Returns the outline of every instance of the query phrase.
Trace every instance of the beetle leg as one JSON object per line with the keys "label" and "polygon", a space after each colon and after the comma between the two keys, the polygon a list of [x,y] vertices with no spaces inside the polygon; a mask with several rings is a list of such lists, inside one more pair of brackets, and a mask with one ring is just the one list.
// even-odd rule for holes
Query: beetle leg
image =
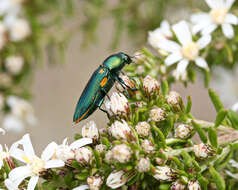
{"label": "beetle leg", "polygon": [[107,92],[102,88],[101,90],[105,93],[105,95],[109,100],[110,102],[110,98]]}
{"label": "beetle leg", "polygon": [[123,85],[129,89],[133,91],[139,90],[136,88],[132,88],[126,84],[125,83],[122,78],[118,77],[117,78],[119,83]]}
{"label": "beetle leg", "polygon": [[121,83],[119,79],[116,79],[120,85],[121,85],[124,90],[124,91],[126,94],[127,98],[131,97],[130,96],[126,88],[123,84],[124,83]]}
{"label": "beetle leg", "polygon": [[108,119],[110,120],[110,115],[107,110],[102,109],[101,107],[104,101],[104,98],[99,102],[98,107],[101,111],[102,111],[107,114]]}

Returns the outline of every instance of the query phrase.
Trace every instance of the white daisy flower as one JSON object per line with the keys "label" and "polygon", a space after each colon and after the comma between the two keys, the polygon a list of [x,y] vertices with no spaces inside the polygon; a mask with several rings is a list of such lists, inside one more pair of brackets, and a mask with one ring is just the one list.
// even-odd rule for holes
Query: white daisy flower
{"label": "white daisy flower", "polygon": [[193,32],[194,33],[200,32],[201,30],[202,35],[206,35],[211,33],[216,30],[219,26],[221,26],[223,33],[226,37],[230,39],[234,37],[234,31],[232,27],[232,25],[237,25],[238,23],[238,17],[231,13],[229,13],[229,11],[233,4],[235,0],[205,0],[207,4],[211,9],[209,13],[201,13],[193,14],[191,17],[191,22],[194,23]]}
{"label": "white daisy flower", "polygon": [[205,69],[209,69],[207,63],[204,58],[203,58],[199,55],[199,51],[207,46],[211,41],[211,36],[209,35],[202,36],[198,41],[194,42],[192,39],[192,34],[186,21],[180,21],[180,22],[172,26],[172,28],[180,44],[170,40],[162,40],[159,44],[158,46],[163,50],[170,53],[165,60],[165,64],[168,66],[172,65],[178,62],[179,62],[177,66],[176,72],[180,75],[182,76],[186,71],[187,65],[188,67],[189,62],[195,62],[196,65],[200,67]]}
{"label": "white daisy flower", "polygon": [[[30,179],[28,185],[27,190],[34,190],[37,183],[39,179],[40,173],[48,169],[62,167],[64,166],[64,162],[62,160],[56,159],[49,159],[53,156],[54,152],[54,149],[52,149],[52,146],[47,146],[41,155],[41,157],[36,156],[30,139],[29,134],[27,134],[23,136],[23,138],[18,142],[23,146],[23,150],[19,151],[13,153],[13,156],[20,161],[21,161],[26,164],[26,165],[15,168],[11,170],[8,176],[9,180],[13,183],[11,185],[19,186],[24,179],[30,177]],[[11,187],[7,189],[11,190]]]}
{"label": "white daisy flower", "polygon": [[148,34],[148,42],[153,48],[157,49],[159,48],[158,45],[160,41],[165,39],[169,39],[173,37],[173,35],[170,28],[170,24],[167,22],[169,21],[163,20],[161,23],[160,27],[157,28],[153,31],[149,31]]}
{"label": "white daisy flower", "polygon": [[238,102],[234,104],[231,109],[234,111],[238,111]]}

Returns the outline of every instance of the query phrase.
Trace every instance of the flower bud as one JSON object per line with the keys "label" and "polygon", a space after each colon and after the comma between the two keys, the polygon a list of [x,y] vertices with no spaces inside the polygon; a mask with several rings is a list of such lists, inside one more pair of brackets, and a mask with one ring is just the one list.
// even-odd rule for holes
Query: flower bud
{"label": "flower bud", "polygon": [[111,150],[107,152],[106,152],[105,156],[104,160],[105,158],[105,162],[109,164],[110,163],[113,161],[113,154]]}
{"label": "flower bud", "polygon": [[106,183],[107,186],[113,189],[119,188],[120,187],[124,185],[127,181],[126,173],[124,171],[120,170],[121,171],[113,171],[108,177]]}
{"label": "flower bud", "polygon": [[174,108],[176,108],[176,110],[180,108],[181,108],[182,104],[182,98],[179,93],[178,93],[174,91],[170,91],[168,95],[166,96],[166,100],[168,104]]}
{"label": "flower bud", "polygon": [[122,163],[126,163],[126,162],[130,161],[131,156],[132,152],[130,148],[129,146],[128,148],[128,146],[124,144],[119,144],[121,145],[116,145],[112,150],[113,159],[118,162]]}
{"label": "flower bud", "polygon": [[128,139],[132,134],[131,128],[129,126],[123,119],[122,122],[118,121],[115,121],[108,130],[109,130],[109,132],[114,138],[119,139]]}
{"label": "flower bud", "polygon": [[188,190],[201,190],[201,189],[200,185],[198,181],[192,181],[192,180],[188,182]]}
{"label": "flower bud", "polygon": [[92,121],[88,122],[84,127],[83,125],[82,132],[82,136],[85,138],[90,138],[94,140],[97,140],[99,138],[99,134],[98,130],[94,121]]}
{"label": "flower bud", "polygon": [[176,178],[176,174],[175,171],[167,166],[162,166],[164,167],[158,166],[156,166],[156,168],[154,172],[154,178],[158,179],[156,180],[171,181]]}
{"label": "flower bud", "polygon": [[193,127],[191,125],[187,124],[179,124],[175,129],[175,137],[182,138],[180,139],[185,139],[189,137],[190,136],[192,131],[193,131]]}
{"label": "flower bud", "polygon": [[160,108],[156,107],[151,110],[150,111],[150,117],[152,120],[157,122],[160,121],[164,120],[166,115],[164,110]]}
{"label": "flower bud", "polygon": [[195,145],[194,146],[194,152],[196,156],[197,157],[202,159],[214,156],[215,154],[215,150],[209,145],[202,143],[201,144]]}
{"label": "flower bud", "polygon": [[[134,80],[130,79],[127,75],[120,75],[120,77],[124,82],[125,84],[131,88],[136,88],[136,86]],[[121,84],[117,83],[116,84],[116,89],[120,92],[124,92],[125,91]]]}
{"label": "flower bud", "polygon": [[175,180],[177,181],[173,182],[170,189],[173,190],[184,190],[186,187],[187,186],[183,184],[180,180]]}
{"label": "flower bud", "polygon": [[99,153],[104,153],[102,152],[106,151],[107,148],[106,145],[102,144],[98,144],[97,146],[96,144],[95,150]]}
{"label": "flower bud", "polygon": [[55,152],[56,158],[64,161],[65,162],[70,161],[68,160],[73,160],[75,158],[75,154],[73,150],[70,147],[70,146],[63,144],[61,145],[59,145],[56,150]]}
{"label": "flower bud", "polygon": [[149,158],[141,158],[137,164],[136,169],[137,167],[137,169],[140,173],[147,172],[150,170],[150,162]]}
{"label": "flower bud", "polygon": [[156,164],[161,165],[165,164],[167,161],[168,160],[164,159],[158,157],[155,159],[156,163]]}
{"label": "flower bud", "polygon": [[150,131],[150,127],[149,123],[145,122],[141,122],[137,123],[137,124],[135,128],[136,131],[139,136],[145,137],[149,135]]}
{"label": "flower bud", "polygon": [[144,78],[143,83],[143,87],[144,91],[148,94],[153,94],[151,93],[155,94],[159,92],[160,86],[159,82],[155,79],[148,75]]}
{"label": "flower bud", "polygon": [[87,182],[89,186],[90,190],[99,190],[103,182],[103,178],[99,176],[90,176],[87,178]]}
{"label": "flower bud", "polygon": [[107,101],[107,105],[106,106],[107,110],[113,114],[114,115],[127,115],[129,112],[129,104],[127,98],[121,93],[114,92],[111,97],[110,100],[111,101]]}
{"label": "flower bud", "polygon": [[82,165],[90,165],[93,159],[93,152],[87,147],[81,147],[83,148],[76,149],[75,152],[75,159]]}
{"label": "flower bud", "polygon": [[137,63],[140,62],[144,62],[146,59],[145,54],[144,56],[143,52],[139,51],[136,51],[133,56],[135,57],[135,61],[133,62]]}
{"label": "flower bud", "polygon": [[155,148],[151,141],[150,141],[146,139],[142,142],[141,146],[144,151],[148,153],[151,153],[155,151]]}

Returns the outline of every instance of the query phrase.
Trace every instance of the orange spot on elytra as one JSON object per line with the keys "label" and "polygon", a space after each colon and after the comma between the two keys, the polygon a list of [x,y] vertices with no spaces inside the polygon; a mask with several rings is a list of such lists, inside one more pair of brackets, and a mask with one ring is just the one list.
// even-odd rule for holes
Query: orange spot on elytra
{"label": "orange spot on elytra", "polygon": [[108,78],[106,77],[104,77],[101,82],[100,85],[101,87],[105,86],[106,82],[107,84]]}
{"label": "orange spot on elytra", "polygon": [[75,123],[76,123],[80,122],[89,111],[90,108],[88,108],[88,109],[80,118],[75,121]]}

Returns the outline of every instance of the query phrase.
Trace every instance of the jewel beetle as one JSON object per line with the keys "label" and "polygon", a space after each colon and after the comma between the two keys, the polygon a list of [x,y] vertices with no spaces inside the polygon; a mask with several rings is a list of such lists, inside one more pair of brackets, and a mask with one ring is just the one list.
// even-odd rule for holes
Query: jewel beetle
{"label": "jewel beetle", "polygon": [[114,54],[105,59],[104,61],[96,70],[92,75],[86,86],[83,91],[78,101],[73,118],[74,123],[77,123],[84,119],[85,119],[89,116],[98,108],[102,111],[108,114],[106,110],[102,109],[101,107],[104,101],[105,97],[109,91],[117,80],[127,93],[126,89],[128,88],[132,90],[137,90],[131,88],[125,84],[123,80],[119,77],[120,73],[125,74],[120,70],[127,64],[131,64],[132,60],[130,56],[122,52],[119,53],[115,54]]}

